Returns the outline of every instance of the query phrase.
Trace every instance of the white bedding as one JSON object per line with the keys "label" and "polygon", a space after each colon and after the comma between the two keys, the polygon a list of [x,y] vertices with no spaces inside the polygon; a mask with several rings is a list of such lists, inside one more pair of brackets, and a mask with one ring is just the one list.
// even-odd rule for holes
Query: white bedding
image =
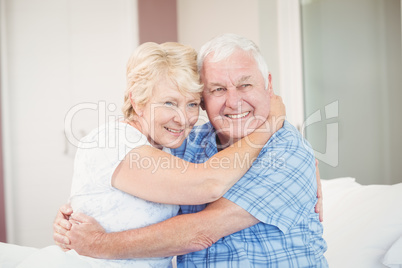
{"label": "white bedding", "polygon": [[[339,268],[350,267],[362,267],[366,268],[375,267],[402,267],[402,183],[392,185],[374,185],[364,186],[359,184],[352,178],[339,178],[331,180],[322,180],[324,201],[324,236],[328,245],[328,249],[325,255],[328,261],[330,267]],[[388,254],[385,260],[383,259],[388,251]]]}
{"label": "white bedding", "polygon": [[[331,268],[341,268],[354,267],[374,268],[383,267],[402,268],[402,183],[392,185],[374,185],[364,186],[359,184],[352,178],[339,178],[330,180],[322,180],[324,201],[324,236],[328,245],[328,249],[325,255]],[[25,257],[29,257],[29,261],[25,262],[30,267],[43,267],[33,265],[36,255],[40,252],[36,249],[0,243],[0,267],[14,267]]]}

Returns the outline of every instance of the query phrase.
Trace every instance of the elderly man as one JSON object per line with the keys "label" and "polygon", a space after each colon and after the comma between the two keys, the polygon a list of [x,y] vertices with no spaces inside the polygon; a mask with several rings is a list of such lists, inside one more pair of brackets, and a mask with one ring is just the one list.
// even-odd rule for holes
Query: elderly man
{"label": "elderly man", "polygon": [[[322,237],[322,226],[314,208],[317,202],[317,185],[314,155],[310,147],[294,127],[285,121],[282,128],[277,131],[267,143],[250,169],[222,198],[208,205],[190,206],[181,206],[182,214],[163,222],[143,228],[117,233],[106,233],[93,219],[81,214],[71,216],[72,220],[83,223],[71,227],[71,223],[65,220],[72,212],[64,206],[55,221],[55,241],[66,248],[73,248],[80,254],[101,258],[128,258],[169,256],[178,255],[178,267],[328,267],[327,263],[323,255],[326,249],[326,244]],[[186,141],[174,154],[188,161],[202,163],[223,148],[229,146],[260,126],[269,113],[270,109],[269,101],[272,89],[271,76],[263,58],[258,49],[252,41],[237,35],[227,34],[214,38],[203,46],[199,54],[199,70],[204,87],[203,98],[203,107],[207,112],[210,122],[195,128]]]}

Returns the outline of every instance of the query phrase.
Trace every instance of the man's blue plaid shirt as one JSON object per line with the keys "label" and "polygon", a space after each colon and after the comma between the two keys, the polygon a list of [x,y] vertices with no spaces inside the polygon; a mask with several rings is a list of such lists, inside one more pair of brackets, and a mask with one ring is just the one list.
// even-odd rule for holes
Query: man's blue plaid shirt
{"label": "man's blue plaid shirt", "polygon": [[[240,206],[258,219],[260,223],[221,239],[207,249],[182,256],[178,256],[178,267],[215,267],[219,268],[274,267],[329,267],[323,255],[327,248],[326,243],[322,238],[323,228],[314,209],[317,200],[316,195],[317,189],[315,171],[315,160],[311,147],[291,124],[285,121],[283,128],[274,134],[261,151],[259,156],[247,173],[223,196]],[[207,123],[194,129],[181,147],[171,151],[177,156],[191,162],[202,163],[217,153],[216,134],[211,124]],[[182,213],[194,213],[202,210],[207,205],[187,206],[181,206]]]}

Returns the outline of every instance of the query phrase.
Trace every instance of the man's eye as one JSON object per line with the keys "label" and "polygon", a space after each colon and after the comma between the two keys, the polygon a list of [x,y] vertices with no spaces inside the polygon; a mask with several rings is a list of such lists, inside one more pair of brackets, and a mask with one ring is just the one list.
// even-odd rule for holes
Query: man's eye
{"label": "man's eye", "polygon": [[240,86],[244,88],[251,87],[251,84],[243,84],[244,85]]}
{"label": "man's eye", "polygon": [[170,107],[175,106],[175,103],[167,101],[167,102],[164,103],[164,105]]}
{"label": "man's eye", "polygon": [[226,90],[226,88],[220,87],[221,88],[216,88],[211,91],[211,94],[215,96],[221,96],[225,94]]}

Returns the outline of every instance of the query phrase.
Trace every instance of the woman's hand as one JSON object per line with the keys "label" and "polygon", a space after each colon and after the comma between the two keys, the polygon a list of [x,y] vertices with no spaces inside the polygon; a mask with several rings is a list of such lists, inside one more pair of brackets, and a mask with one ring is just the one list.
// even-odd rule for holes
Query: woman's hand
{"label": "woman's hand", "polygon": [[68,251],[67,245],[71,244],[66,234],[70,229],[72,224],[68,221],[73,211],[70,205],[66,204],[61,207],[60,208],[54,221],[53,226],[53,237],[56,244],[57,245],[61,247],[64,251]]}
{"label": "woman's hand", "polygon": [[322,186],[319,172],[318,163],[319,163],[317,159],[316,161],[316,170],[317,188],[317,197],[318,199],[315,208],[315,212],[318,213],[319,213],[319,218],[320,222],[323,222],[323,203]]}
{"label": "woman's hand", "polygon": [[268,125],[271,132],[273,133],[275,132],[282,127],[286,116],[286,108],[281,97],[273,93],[271,94],[270,103],[270,111],[266,122]]}

